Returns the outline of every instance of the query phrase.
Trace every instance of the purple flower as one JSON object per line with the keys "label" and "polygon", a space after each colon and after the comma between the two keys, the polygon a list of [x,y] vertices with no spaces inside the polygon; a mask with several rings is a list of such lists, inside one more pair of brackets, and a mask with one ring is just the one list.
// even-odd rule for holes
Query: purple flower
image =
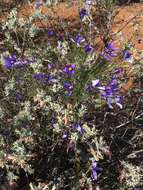
{"label": "purple flower", "polygon": [[76,65],[74,64],[68,64],[64,67],[63,71],[69,75],[71,75],[75,74]]}
{"label": "purple flower", "polygon": [[18,92],[18,94],[17,92],[15,97],[16,101],[16,102],[20,102],[23,98],[22,94]]}
{"label": "purple flower", "polygon": [[108,42],[106,46],[106,48],[111,50],[114,51],[119,49],[115,47],[113,43],[114,42]]}
{"label": "purple flower", "polygon": [[43,0],[36,0],[35,7],[38,8],[43,5]]}
{"label": "purple flower", "polygon": [[57,81],[53,76],[43,73],[36,73],[31,76],[35,79],[43,82],[46,83],[52,82],[53,83],[57,82]]}
{"label": "purple flower", "polygon": [[121,108],[122,110],[123,105],[122,107],[123,97],[119,95],[119,88],[117,80],[114,78],[115,79],[111,79],[113,80],[105,86],[101,87],[96,87],[100,90],[101,96],[104,100],[105,99],[110,109],[113,109],[113,104],[115,104]]}
{"label": "purple flower", "polygon": [[71,83],[67,82],[64,83],[64,88],[68,91],[74,90],[73,89],[73,85]]}
{"label": "purple flower", "polygon": [[122,109],[123,108],[122,104],[123,100],[123,97],[120,95],[119,95],[115,97],[115,103]]}
{"label": "purple flower", "polygon": [[50,37],[51,37],[55,35],[55,32],[51,29],[49,29],[47,33],[49,38]]}
{"label": "purple flower", "polygon": [[101,53],[101,56],[107,61],[108,61],[113,58],[117,56],[118,48],[116,48],[113,43],[114,42],[111,42],[107,43],[107,44],[104,49]]}
{"label": "purple flower", "polygon": [[81,9],[79,13],[81,21],[82,19],[83,21],[83,19],[87,14],[87,13],[86,9]]}
{"label": "purple flower", "polygon": [[19,59],[14,63],[14,67],[23,67],[28,65],[34,62],[33,60],[25,59]]}
{"label": "purple flower", "polygon": [[48,63],[47,66],[48,70],[52,69],[53,67],[54,69],[54,65],[52,63]]}
{"label": "purple flower", "polygon": [[98,87],[98,88],[101,92],[101,96],[106,99],[107,98],[113,96],[117,91],[118,93],[118,84],[116,79],[114,79],[109,83],[108,84],[108,85],[102,87]]}
{"label": "purple flower", "polygon": [[79,47],[81,44],[81,43],[85,42],[85,38],[83,37],[79,34],[78,35],[77,34],[75,38],[71,38],[71,42],[72,41],[78,45]]}
{"label": "purple flower", "polygon": [[123,53],[123,57],[125,61],[130,62],[132,58],[132,55],[130,51],[126,50],[124,50]]}
{"label": "purple flower", "polygon": [[65,82],[64,85],[65,90],[66,89],[68,93],[66,94],[69,96],[71,96],[73,88],[73,84],[69,83],[70,82]]}
{"label": "purple flower", "polygon": [[109,87],[113,92],[113,93],[118,91],[118,84],[117,79],[114,78],[110,81],[112,82],[109,82],[107,86],[107,91],[108,89]]}
{"label": "purple flower", "polygon": [[66,132],[65,131],[62,137],[65,141],[66,140],[68,139],[68,133]]}
{"label": "purple flower", "polygon": [[98,79],[94,79],[96,80],[92,80],[91,83],[92,84],[87,85],[86,89],[87,91],[93,93],[91,92],[95,92],[95,89],[97,92],[97,88],[95,87],[99,87],[100,83],[100,80]]}
{"label": "purple flower", "polygon": [[58,80],[53,76],[50,75],[46,78],[48,79],[44,82],[53,83],[57,83]]}
{"label": "purple flower", "polygon": [[84,48],[85,52],[88,53],[92,52],[93,51],[93,47],[89,44],[87,44]]}
{"label": "purple flower", "polygon": [[82,127],[79,123],[75,123],[73,126],[73,128],[81,134],[85,133],[84,132],[84,129]]}
{"label": "purple flower", "polygon": [[121,110],[123,108],[122,103],[122,97],[120,96],[113,97],[115,98],[109,96],[108,98],[107,96],[107,103],[110,109],[113,109],[113,105],[111,104],[115,104],[119,106]]}
{"label": "purple flower", "polygon": [[11,57],[9,56],[4,56],[3,58],[4,62],[4,66],[8,69],[10,69],[16,67],[22,67],[34,62],[34,60],[24,59],[19,59],[15,56],[17,55],[12,55]]}
{"label": "purple flower", "polygon": [[102,170],[102,168],[97,166],[97,162],[95,160],[92,164],[92,170],[91,168],[92,172],[92,176],[93,180],[97,180],[98,176],[98,175]]}
{"label": "purple flower", "polygon": [[9,56],[5,56],[3,57],[4,63],[4,67],[8,69],[14,68],[13,67],[14,65],[17,60],[16,55],[12,55],[11,57]]}

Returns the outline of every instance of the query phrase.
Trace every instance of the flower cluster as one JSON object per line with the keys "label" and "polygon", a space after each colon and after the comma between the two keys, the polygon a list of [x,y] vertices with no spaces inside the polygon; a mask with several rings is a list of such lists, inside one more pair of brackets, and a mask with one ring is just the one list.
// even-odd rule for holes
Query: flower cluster
{"label": "flower cluster", "polygon": [[115,104],[121,108],[121,109],[123,108],[122,104],[123,100],[123,98],[119,93],[119,88],[118,84],[117,79],[113,78],[106,86],[100,87],[99,88],[101,95],[102,98],[105,99],[109,107],[109,108],[113,109],[113,104]]}
{"label": "flower cluster", "polygon": [[113,104],[115,104],[121,108],[121,109],[123,108],[122,104],[123,102],[123,98],[120,94],[120,91],[117,79],[117,76],[115,75],[119,75],[122,71],[122,69],[120,68],[116,70],[115,71],[111,81],[107,84],[108,85],[103,86],[99,83],[101,83],[99,79],[94,80],[93,79],[91,84],[88,88],[89,91],[93,91],[95,90],[99,91],[101,96],[107,103],[110,109],[113,109]]}
{"label": "flower cluster", "polygon": [[15,67],[23,67],[30,64],[34,62],[34,60],[26,59],[17,58],[16,55],[11,55],[13,56],[4,56],[3,59],[3,63],[5,68],[10,69],[11,69]]}

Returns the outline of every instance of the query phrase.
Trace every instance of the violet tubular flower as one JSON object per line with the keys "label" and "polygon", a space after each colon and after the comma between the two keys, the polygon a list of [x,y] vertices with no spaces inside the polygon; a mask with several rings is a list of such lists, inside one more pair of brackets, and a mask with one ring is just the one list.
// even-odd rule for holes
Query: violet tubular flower
{"label": "violet tubular flower", "polygon": [[50,28],[47,32],[48,37],[53,37],[55,34],[55,32],[51,29]]}
{"label": "violet tubular flower", "polygon": [[95,179],[95,182],[98,178],[99,173],[102,171],[102,168],[98,166],[96,161],[95,160],[92,164],[92,170],[91,168],[92,172],[92,177],[94,181]]}
{"label": "violet tubular flower", "polygon": [[86,53],[91,53],[93,51],[93,47],[89,44],[85,45],[84,49]]}
{"label": "violet tubular flower", "polygon": [[74,64],[68,64],[64,67],[63,71],[68,75],[74,75],[75,73],[76,65]]}
{"label": "violet tubular flower", "polygon": [[46,82],[51,83],[57,83],[58,81],[54,76],[50,75],[49,75],[46,81]]}
{"label": "violet tubular flower", "polygon": [[131,62],[132,62],[132,55],[130,51],[126,50],[124,50],[123,53],[123,57],[124,61]]}
{"label": "violet tubular flower", "polygon": [[72,95],[73,88],[73,84],[69,83],[70,82],[65,82],[64,85],[64,87],[67,91],[68,92],[67,95],[70,96]]}
{"label": "violet tubular flower", "polygon": [[122,103],[122,97],[120,96],[114,97],[108,96],[106,99],[108,105],[110,109],[113,109],[113,104],[115,104],[119,107],[120,107],[121,110],[123,108]]}
{"label": "violet tubular flower", "polygon": [[97,86],[98,88],[100,84],[100,80],[98,79],[94,79],[96,80],[92,80],[91,82],[92,83],[88,85],[86,89],[88,92],[94,92],[94,90],[97,90]]}
{"label": "violet tubular flower", "polygon": [[62,136],[63,139],[66,140],[68,139],[68,134],[69,133],[65,132],[64,133]]}
{"label": "violet tubular flower", "polygon": [[131,54],[128,50],[124,50],[123,55],[124,55],[124,59],[129,59],[131,56]]}
{"label": "violet tubular flower", "polygon": [[98,87],[99,91],[100,89],[101,97],[105,100],[106,100],[107,103],[110,109],[113,109],[113,104],[116,104],[121,109],[123,108],[122,104],[123,100],[123,98],[119,93],[119,88],[117,80],[114,78],[115,79],[111,79],[113,80],[105,86],[101,87]]}
{"label": "violet tubular flower", "polygon": [[12,55],[11,57],[9,56],[5,56],[3,57],[4,65],[5,68],[9,69],[13,68],[15,63],[16,63],[17,59],[16,55]]}
{"label": "violet tubular flower", "polygon": [[26,59],[17,58],[16,55],[11,55],[13,56],[5,56],[3,57],[4,67],[8,69],[11,69],[17,67],[15,68],[19,67],[23,67],[28,65],[34,62],[34,60]]}
{"label": "violet tubular flower", "polygon": [[88,14],[87,13],[86,9],[81,9],[79,13],[81,21],[82,19],[83,21],[84,17]]}
{"label": "violet tubular flower", "polygon": [[118,92],[118,83],[116,78],[114,78],[110,81],[112,82],[109,82],[107,86],[107,91],[109,87],[111,91],[112,90],[113,94],[114,93]]}
{"label": "violet tubular flower", "polygon": [[19,59],[14,63],[14,67],[24,67],[34,62],[33,60],[25,59]]}
{"label": "violet tubular flower", "polygon": [[67,91],[71,91],[73,89],[73,85],[71,83],[67,82],[64,83],[64,87]]}
{"label": "violet tubular flower", "polygon": [[111,59],[116,57],[117,55],[117,53],[119,49],[114,46],[113,42],[109,42],[109,44],[108,42],[104,49],[101,53],[101,56],[107,61],[111,60]]}
{"label": "violet tubular flower", "polygon": [[84,129],[83,128],[79,123],[75,123],[73,126],[74,129],[81,134],[85,133],[84,132]]}
{"label": "violet tubular flower", "polygon": [[118,105],[120,108],[121,110],[123,107],[122,103],[123,101],[123,97],[119,95],[115,97],[115,101],[116,105]]}
{"label": "violet tubular flower", "polygon": [[71,41],[75,43],[76,43],[77,46],[80,46],[84,41],[85,43],[85,38],[83,37],[79,34],[77,35],[73,38],[71,38]]}

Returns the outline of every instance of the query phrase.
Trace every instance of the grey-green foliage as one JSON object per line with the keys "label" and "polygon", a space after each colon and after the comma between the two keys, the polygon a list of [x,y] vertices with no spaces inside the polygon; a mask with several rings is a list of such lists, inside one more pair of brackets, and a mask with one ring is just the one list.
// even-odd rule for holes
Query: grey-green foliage
{"label": "grey-green foliage", "polygon": [[19,16],[17,8],[13,8],[8,15],[8,18],[5,23],[4,21],[2,24],[2,28],[5,33],[6,38],[4,41],[5,45],[9,46],[10,51],[16,50],[20,53],[23,51],[25,51],[27,46],[31,46],[34,45],[31,39],[33,39],[41,30],[39,27],[34,24],[34,20],[37,19],[48,20],[48,18],[47,16],[42,14],[40,10],[37,10],[27,18],[23,18]]}
{"label": "grey-green foliage", "polygon": [[14,118],[14,125],[19,126],[24,122],[27,122],[25,121],[29,122],[35,119],[33,115],[32,117],[31,110],[31,105],[29,101],[25,102],[23,104],[23,110],[22,108]]}
{"label": "grey-green foliage", "polygon": [[127,189],[128,186],[129,189],[134,187],[138,185],[140,186],[143,185],[142,178],[143,171],[142,162],[140,166],[132,165],[134,164],[124,161],[122,163],[124,174],[125,172],[124,176],[125,174],[124,178],[125,177],[124,183]]}

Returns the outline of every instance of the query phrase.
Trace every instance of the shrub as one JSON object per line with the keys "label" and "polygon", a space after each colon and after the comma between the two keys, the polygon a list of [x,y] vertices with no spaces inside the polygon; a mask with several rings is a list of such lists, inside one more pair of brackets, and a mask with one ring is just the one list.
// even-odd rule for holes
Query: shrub
{"label": "shrub", "polygon": [[[3,44],[4,48],[1,53],[0,110],[0,132],[1,139],[0,143],[1,149],[0,155],[1,173],[4,179],[1,183],[7,180],[11,183],[17,182],[22,187],[25,183],[29,183],[31,189],[86,189],[90,190],[94,188],[99,189],[132,189],[141,184],[141,175],[142,169],[137,166],[130,163],[127,156],[132,154],[132,152],[127,153],[121,148],[124,153],[119,153],[117,149],[119,142],[124,148],[131,143],[125,140],[123,134],[122,125],[120,126],[124,119],[124,114],[127,116],[131,109],[124,94],[121,90],[131,66],[135,77],[139,78],[135,72],[139,70],[142,59],[137,59],[132,55],[135,50],[133,46],[127,44],[122,48],[116,46],[115,40],[111,34],[111,28],[114,17],[114,13],[113,9],[114,1],[86,1],[79,13],[81,21],[81,30],[69,33],[62,34],[54,29],[40,28],[34,24],[35,19],[48,20],[47,16],[43,15],[40,11],[41,2],[37,2],[36,7],[37,11],[26,20],[19,17],[16,8],[11,11],[7,20],[2,26],[4,35]],[[49,42],[36,44],[34,40],[42,33],[46,33]],[[100,35],[103,42],[100,52],[96,51],[96,45],[94,39]],[[96,33],[93,32],[94,20],[94,16],[99,19],[98,29]],[[92,16],[94,12],[94,3],[96,3],[97,9],[97,15]],[[135,123],[140,122],[141,113],[135,119]],[[126,126],[130,124],[130,120],[125,122]],[[125,176],[120,177],[124,170]],[[111,178],[115,180],[111,184]],[[131,175],[133,179],[129,179]]]}

